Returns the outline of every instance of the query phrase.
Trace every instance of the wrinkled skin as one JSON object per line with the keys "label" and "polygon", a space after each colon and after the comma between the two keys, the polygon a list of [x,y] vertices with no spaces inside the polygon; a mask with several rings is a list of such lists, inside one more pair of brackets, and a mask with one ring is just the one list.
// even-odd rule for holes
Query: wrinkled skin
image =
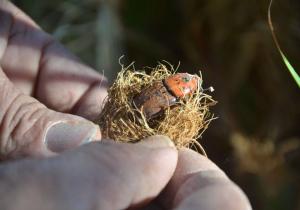
{"label": "wrinkled skin", "polygon": [[18,159],[13,161],[2,161],[0,167],[0,207],[7,210],[40,209],[50,210],[145,209],[196,209],[211,210],[215,209],[246,210],[251,209],[248,200],[242,191],[214,164],[206,158],[188,149],[177,151],[166,136],[153,136],[138,144],[122,144],[111,141],[90,142],[102,139],[99,128],[91,122],[101,111],[99,106],[106,94],[106,83],[103,77],[82,63],[44,32],[28,17],[13,5],[4,0],[0,0],[0,155],[2,159]]}
{"label": "wrinkled skin", "polygon": [[[93,139],[100,138],[100,132],[98,127],[85,119],[74,115],[64,114],[61,112],[75,114],[92,120],[99,114],[101,102],[106,95],[106,82],[103,76],[99,75],[95,71],[83,64],[50,36],[41,30],[34,22],[18,9],[11,4],[1,0],[0,13],[0,89],[0,111],[1,132],[0,139],[1,141],[0,152],[2,158],[7,158],[23,156],[47,156],[52,155],[65,148],[75,147],[85,141],[90,141]],[[48,140],[52,141],[54,136],[47,138],[46,135],[51,126],[59,123],[65,127],[79,131],[65,140],[65,145],[54,145],[48,146]],[[83,129],[77,128],[77,125],[83,125]],[[60,138],[64,137],[66,133],[61,133]]]}

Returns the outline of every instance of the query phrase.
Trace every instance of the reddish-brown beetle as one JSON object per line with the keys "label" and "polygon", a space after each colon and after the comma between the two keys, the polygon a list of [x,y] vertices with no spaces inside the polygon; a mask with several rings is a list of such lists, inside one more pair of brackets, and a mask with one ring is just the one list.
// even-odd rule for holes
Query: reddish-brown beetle
{"label": "reddish-brown beetle", "polygon": [[191,95],[197,90],[200,79],[200,77],[186,73],[178,73],[168,77],[162,81],[156,82],[152,85],[143,89],[139,94],[134,97],[133,102],[136,108],[142,110],[145,116],[148,120],[158,116],[166,109],[171,106],[176,104],[177,100],[183,99],[187,96]]}

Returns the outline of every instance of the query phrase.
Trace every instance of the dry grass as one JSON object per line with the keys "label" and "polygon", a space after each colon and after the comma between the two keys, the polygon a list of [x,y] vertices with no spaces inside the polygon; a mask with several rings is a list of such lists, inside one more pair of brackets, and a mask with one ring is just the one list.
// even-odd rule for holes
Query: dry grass
{"label": "dry grass", "polygon": [[160,81],[176,72],[171,65],[169,70],[165,64],[160,64],[152,69],[149,75],[144,72],[134,70],[134,66],[123,67],[113,85],[108,91],[108,95],[102,112],[99,118],[98,122],[101,128],[104,137],[123,142],[136,142],[146,137],[157,134],[169,136],[174,142],[177,148],[187,147],[191,147],[195,146],[205,154],[205,152],[197,140],[208,126],[209,123],[213,118],[209,111],[209,107],[216,103],[211,96],[204,93],[200,83],[196,92],[186,100],[180,100],[176,106],[167,109],[161,117],[149,120],[147,120],[142,111],[136,108],[132,102],[134,97],[143,90],[144,87],[147,87],[158,81]]}

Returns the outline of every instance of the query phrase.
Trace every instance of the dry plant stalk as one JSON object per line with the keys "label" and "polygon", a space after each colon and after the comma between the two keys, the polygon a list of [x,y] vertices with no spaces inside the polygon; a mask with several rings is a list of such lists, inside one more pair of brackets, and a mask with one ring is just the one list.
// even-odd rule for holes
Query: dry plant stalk
{"label": "dry plant stalk", "polygon": [[144,72],[135,71],[133,64],[127,67],[123,67],[113,85],[108,91],[108,95],[104,104],[102,112],[97,121],[102,130],[103,137],[123,142],[135,142],[152,135],[165,135],[172,139],[177,148],[187,147],[191,147],[195,146],[205,154],[205,152],[197,140],[208,126],[213,117],[209,111],[209,107],[217,103],[212,98],[212,97],[203,92],[201,85],[202,79],[200,75],[201,82],[194,94],[185,101],[181,100],[174,106],[167,109],[162,116],[151,120],[147,120],[142,111],[137,109],[133,104],[133,98],[143,90],[143,88],[151,86],[155,82],[161,81],[167,77],[175,73],[174,69],[171,65],[169,70],[163,63],[152,69],[149,75]]}

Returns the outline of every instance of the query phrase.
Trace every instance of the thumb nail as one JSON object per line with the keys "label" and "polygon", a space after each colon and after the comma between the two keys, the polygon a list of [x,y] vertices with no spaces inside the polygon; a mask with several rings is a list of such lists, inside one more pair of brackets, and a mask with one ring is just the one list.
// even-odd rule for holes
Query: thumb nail
{"label": "thumb nail", "polygon": [[45,141],[47,146],[49,150],[53,152],[58,153],[62,152],[68,149],[74,148],[82,144],[87,143],[91,141],[95,138],[98,133],[98,127],[92,123],[86,122],[62,122],[55,124],[49,128],[46,134]]}
{"label": "thumb nail", "polygon": [[168,147],[175,148],[175,146],[173,142],[169,137],[161,135],[156,135],[145,138],[138,143],[138,144],[144,146],[151,148],[159,148]]}

